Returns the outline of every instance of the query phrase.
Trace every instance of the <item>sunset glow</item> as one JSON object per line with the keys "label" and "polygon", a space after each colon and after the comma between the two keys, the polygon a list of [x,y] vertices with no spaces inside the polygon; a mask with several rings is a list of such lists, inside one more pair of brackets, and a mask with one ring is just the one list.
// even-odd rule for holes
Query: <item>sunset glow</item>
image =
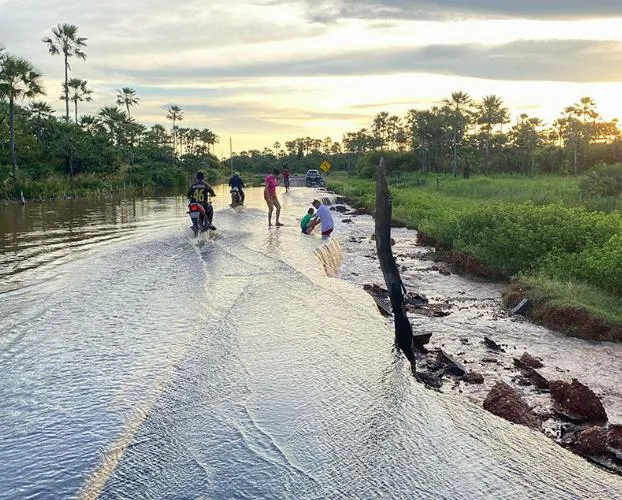
{"label": "sunset glow", "polygon": [[57,59],[49,56],[41,40],[53,25],[63,22],[75,24],[88,39],[87,60],[72,63],[72,75],[86,79],[95,91],[94,102],[83,106],[82,113],[94,113],[103,106],[114,104],[116,89],[130,85],[142,99],[135,113],[136,119],[148,125],[165,122],[165,107],[176,103],[184,109],[184,127],[211,127],[222,139],[215,152],[228,155],[228,137],[232,138],[235,150],[258,149],[301,136],[330,137],[339,142],[343,133],[367,126],[379,110],[401,115],[412,108],[425,108],[437,104],[455,90],[467,91],[475,100],[492,93],[500,96],[514,117],[523,112],[541,117],[549,124],[566,107],[586,95],[594,99],[601,114],[607,119],[621,115],[622,69],[622,7],[612,7],[609,2],[590,2],[590,9],[577,5],[555,7],[527,6],[499,7],[483,0],[458,8],[451,1],[413,2],[387,1],[253,2],[248,1],[210,2],[184,0],[172,5],[164,1],[95,2],[87,8],[54,0],[0,0],[0,43],[9,52],[29,58],[44,75],[48,101],[60,111],[63,103],[57,100],[63,68]]}

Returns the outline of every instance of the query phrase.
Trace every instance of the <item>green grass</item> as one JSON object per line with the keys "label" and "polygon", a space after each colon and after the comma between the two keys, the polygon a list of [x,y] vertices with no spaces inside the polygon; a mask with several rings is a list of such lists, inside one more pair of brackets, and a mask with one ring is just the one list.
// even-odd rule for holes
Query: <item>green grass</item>
{"label": "green grass", "polygon": [[[609,212],[622,209],[622,197],[583,196],[580,188],[581,178],[546,175],[531,177],[504,175],[491,177],[478,176],[467,179],[446,175],[411,173],[399,173],[389,176],[389,185],[395,190],[406,188],[416,188],[420,191],[439,194],[445,197],[462,200],[489,201],[500,201],[506,203],[524,203],[530,201],[537,205],[559,203],[567,207],[584,207],[590,210]],[[356,192],[369,192],[369,187],[374,185],[374,179],[364,179],[343,173],[336,173],[329,176],[329,187],[349,197],[346,192],[352,192],[352,196],[357,196]]]}
{"label": "green grass", "polygon": [[520,282],[526,284],[530,289],[529,295],[532,300],[539,301],[545,301],[553,306],[572,307],[583,310],[593,315],[604,319],[613,324],[622,324],[622,299],[602,291],[582,282],[554,280],[539,276],[521,276]]}
{"label": "green grass", "polygon": [[[513,176],[459,178],[408,173],[393,175],[388,178],[393,202],[393,223],[423,231],[434,239],[474,257],[499,275],[509,279],[517,275],[529,276],[533,294],[549,297],[550,303],[579,308],[617,323],[622,322],[622,214],[619,209],[620,200],[596,197],[582,198],[578,178],[544,176],[533,178]],[[342,195],[352,198],[369,209],[375,206],[375,184],[373,180],[344,175],[329,176],[329,187]],[[603,207],[616,208],[607,211]]]}
{"label": "green grass", "polygon": [[[53,196],[57,197],[68,196],[91,196],[116,191],[134,191],[138,193],[155,188],[178,189],[180,193],[184,192],[193,173],[179,168],[164,166],[126,166],[114,173],[108,174],[81,173],[77,175],[72,179],[67,176],[56,174],[52,174],[36,179],[30,178],[23,174],[19,176],[17,182],[13,183],[6,172],[1,172],[5,174],[6,181],[0,184],[0,200],[20,200],[22,192],[26,200],[48,199]],[[227,169],[207,169],[208,182],[214,184],[226,182],[229,178]]]}

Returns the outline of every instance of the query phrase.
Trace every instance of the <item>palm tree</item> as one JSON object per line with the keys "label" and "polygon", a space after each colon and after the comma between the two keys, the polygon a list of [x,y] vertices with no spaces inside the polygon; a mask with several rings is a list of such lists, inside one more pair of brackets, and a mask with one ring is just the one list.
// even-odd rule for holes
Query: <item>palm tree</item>
{"label": "palm tree", "polygon": [[179,147],[180,155],[184,155],[185,153],[185,148],[187,144],[188,134],[188,133],[190,129],[183,127],[177,127],[177,138],[179,143]]}
{"label": "palm tree", "polygon": [[103,125],[107,127],[111,137],[118,148],[122,141],[123,126],[127,120],[127,115],[121,108],[112,106],[103,107],[98,114],[101,119]]}
{"label": "palm tree", "polygon": [[132,119],[131,118],[130,108],[138,104],[140,100],[136,95],[136,92],[133,88],[125,87],[120,90],[118,90],[116,102],[118,105],[125,106],[127,110],[128,119]]}
{"label": "palm tree", "polygon": [[375,146],[383,150],[386,145],[388,134],[388,129],[389,113],[385,111],[379,113],[374,117],[371,128],[373,137],[375,141]]}
{"label": "palm tree", "polygon": [[479,114],[476,122],[481,125],[485,136],[485,143],[486,161],[485,170],[487,175],[489,169],[490,149],[492,137],[492,133],[495,125],[502,125],[509,122],[509,112],[507,108],[503,106],[503,102],[501,98],[493,94],[483,97],[482,103],[478,107]]}
{"label": "palm tree", "polygon": [[166,147],[170,146],[170,138],[167,133],[165,128],[161,124],[156,124],[151,127],[151,129],[145,133],[145,141],[150,144],[159,147]]}
{"label": "palm tree", "polygon": [[468,93],[461,91],[453,91],[449,99],[443,99],[443,103],[450,111],[451,128],[453,129],[453,135],[452,139],[453,147],[453,165],[452,170],[454,175],[457,175],[458,161],[458,144],[461,144],[472,113],[470,109],[472,100]]}
{"label": "palm tree", "polygon": [[208,155],[210,152],[210,145],[212,148],[213,153],[213,148],[215,144],[219,142],[219,136],[215,134],[212,130],[206,128],[201,131],[200,135],[200,139],[203,143],[207,145],[207,149]]}
{"label": "palm tree", "polygon": [[181,107],[177,105],[170,105],[167,109],[167,113],[166,118],[173,121],[173,125],[172,129],[173,135],[173,149],[176,153],[176,121],[183,121],[183,112]]}
{"label": "palm tree", "polygon": [[62,98],[66,104],[66,114],[65,118],[68,123],[69,120],[69,102],[68,71],[71,69],[69,63],[69,58],[75,56],[83,60],[87,57],[83,49],[86,45],[87,38],[82,37],[78,37],[78,26],[67,24],[59,24],[52,29],[52,35],[41,40],[48,45],[49,54],[56,55],[62,54],[64,58],[64,94]]}
{"label": "palm tree", "polygon": [[541,133],[541,129],[543,124],[542,120],[536,117],[529,117],[526,113],[522,113],[519,117],[519,121],[512,127],[510,134],[514,147],[517,149],[519,159],[521,160],[521,170],[524,175],[526,172],[526,161],[530,160],[531,174],[535,174],[535,153],[537,148],[542,142],[543,138]]}
{"label": "palm tree", "polygon": [[42,138],[43,134],[43,127],[44,123],[52,118],[54,111],[50,105],[43,101],[37,101],[32,103],[28,106],[28,110],[31,116],[35,123],[35,127],[37,139],[38,142],[40,142]]}
{"label": "palm tree", "polygon": [[576,114],[581,117],[584,124],[587,124],[591,119],[592,123],[600,116],[596,109],[596,104],[594,100],[590,97],[582,97],[578,103],[573,106],[577,109]]}
{"label": "palm tree", "polygon": [[387,120],[387,132],[386,141],[388,142],[388,146],[390,150],[394,150],[396,142],[396,137],[399,131],[402,127],[401,118],[396,115],[390,115]]}
{"label": "palm tree", "polygon": [[102,130],[102,126],[100,118],[98,116],[88,115],[82,115],[79,122],[82,129],[92,135]]}
{"label": "palm tree", "polygon": [[564,138],[566,135],[566,131],[568,127],[569,122],[567,117],[563,116],[553,121],[552,126],[554,137],[559,140],[559,146],[562,147],[564,143]]}
{"label": "palm tree", "polygon": [[[93,90],[87,87],[87,81],[76,78],[71,78],[68,83],[68,88],[71,89],[70,92],[69,99],[74,103],[75,115],[75,123],[78,124],[78,115],[77,110],[78,106],[78,102],[84,102],[82,101],[91,102],[92,100],[92,96]],[[64,96],[61,96],[61,100],[64,100]]]}
{"label": "palm tree", "polygon": [[32,98],[44,94],[41,82],[41,74],[35,71],[33,65],[26,59],[10,55],[3,55],[0,59],[0,95],[7,99],[9,104],[9,124],[10,146],[12,161],[12,171],[13,179],[16,179],[17,169],[17,164],[15,140],[15,101],[27,98]]}

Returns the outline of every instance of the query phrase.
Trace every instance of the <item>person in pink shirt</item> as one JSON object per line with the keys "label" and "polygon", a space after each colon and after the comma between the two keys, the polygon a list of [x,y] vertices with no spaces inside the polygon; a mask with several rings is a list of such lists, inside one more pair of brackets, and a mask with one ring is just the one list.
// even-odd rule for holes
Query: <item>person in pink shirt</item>
{"label": "person in pink shirt", "polygon": [[271,221],[273,209],[276,208],[276,217],[275,226],[284,226],[279,220],[280,216],[281,206],[277,197],[276,190],[279,180],[280,172],[278,168],[274,168],[272,174],[265,177],[265,183],[264,198],[268,206],[268,217],[269,227],[273,226]]}

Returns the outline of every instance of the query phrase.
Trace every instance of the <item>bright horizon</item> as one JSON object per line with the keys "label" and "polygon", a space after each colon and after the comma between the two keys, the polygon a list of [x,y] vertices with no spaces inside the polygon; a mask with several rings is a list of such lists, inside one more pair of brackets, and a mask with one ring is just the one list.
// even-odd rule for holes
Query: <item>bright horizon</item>
{"label": "bright horizon", "polygon": [[466,6],[456,0],[328,0],[283,2],[279,0],[235,1],[214,0],[208,7],[197,0],[183,0],[172,6],[163,0],[126,2],[92,1],[88,7],[66,4],[60,0],[0,0],[0,43],[9,52],[29,59],[43,75],[48,101],[62,117],[64,106],[59,99],[63,75],[62,58],[50,56],[41,40],[59,23],[77,24],[80,36],[87,37],[87,61],[73,60],[70,76],[85,79],[95,92],[93,102],[80,105],[79,114],[93,114],[103,106],[114,105],[116,91],[122,87],[134,87],[141,102],[132,115],[145,126],[160,123],[170,128],[164,108],[175,103],[184,109],[183,127],[211,128],[221,139],[215,150],[218,157],[229,156],[229,137],[236,152],[267,147],[300,137],[342,139],[343,134],[368,126],[380,110],[403,117],[410,108],[428,109],[457,90],[465,91],[476,101],[489,94],[500,95],[514,120],[522,112],[537,116],[549,124],[566,108],[584,96],[593,97],[604,120],[621,116],[622,72],[622,6],[607,0],[589,2],[567,1],[562,5],[546,5],[533,0],[502,7],[492,0],[473,0]]}

